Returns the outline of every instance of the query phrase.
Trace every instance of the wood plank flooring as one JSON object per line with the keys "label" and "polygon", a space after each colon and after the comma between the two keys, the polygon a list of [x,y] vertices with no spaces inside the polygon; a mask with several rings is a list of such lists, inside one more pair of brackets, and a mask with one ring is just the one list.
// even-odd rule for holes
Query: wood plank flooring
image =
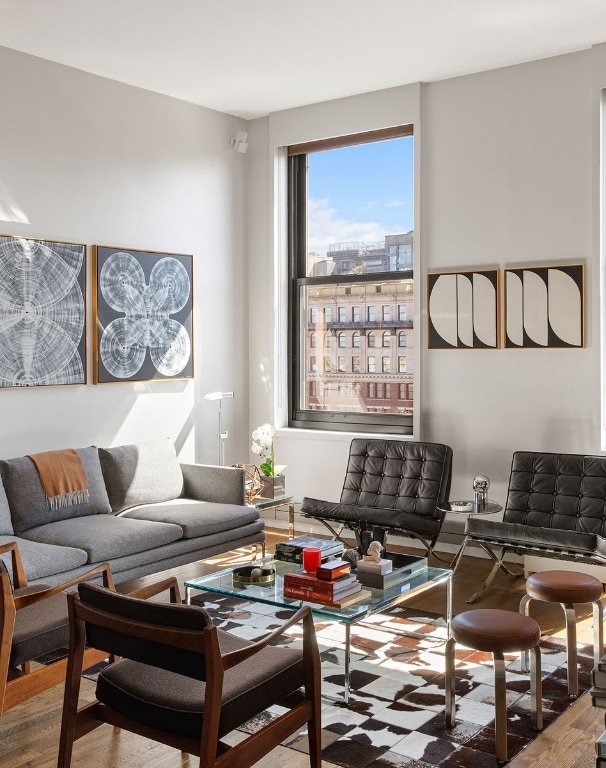
{"label": "wood plank flooring", "polygon": [[[0,767],[5,768],[50,768],[56,765],[63,691],[61,684],[5,713],[0,724]],[[592,708],[590,696],[584,695],[549,728],[539,735],[533,743],[508,765],[512,768],[587,768],[595,763],[594,741],[604,729],[604,711]],[[144,765],[148,768],[197,768],[199,762],[196,758],[108,726],[102,726],[75,744],[72,768],[124,768]],[[471,607],[464,602],[489,571],[489,561],[465,556],[461,562],[454,579],[453,610],[456,614]],[[523,579],[511,579],[500,573],[490,589],[472,607],[499,607],[516,611],[525,589]],[[247,549],[175,569],[179,581],[209,572],[225,565],[248,560],[251,550]],[[533,603],[532,614],[540,624],[544,633],[565,635],[563,613],[559,606]],[[257,768],[306,768],[309,764],[307,756],[289,749],[278,748],[257,764]],[[443,612],[445,596],[439,588],[418,597],[414,605],[420,609]],[[579,620],[579,640],[591,642],[591,611],[588,605]],[[286,538],[285,533],[268,531],[268,552],[272,552],[276,542]],[[157,579],[157,575],[121,585],[121,591],[138,587]],[[84,680],[83,699],[93,698],[93,684]],[[339,768],[323,760],[322,768]],[[431,564],[446,567],[444,563],[437,562]]]}

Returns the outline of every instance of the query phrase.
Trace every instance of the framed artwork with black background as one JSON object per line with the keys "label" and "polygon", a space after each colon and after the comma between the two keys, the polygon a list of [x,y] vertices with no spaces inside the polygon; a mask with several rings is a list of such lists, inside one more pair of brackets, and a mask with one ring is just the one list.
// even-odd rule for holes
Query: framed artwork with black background
{"label": "framed artwork with black background", "polygon": [[95,384],[112,382],[184,379],[193,378],[193,255],[163,253],[95,245],[93,249],[93,304],[94,326],[93,380]]}

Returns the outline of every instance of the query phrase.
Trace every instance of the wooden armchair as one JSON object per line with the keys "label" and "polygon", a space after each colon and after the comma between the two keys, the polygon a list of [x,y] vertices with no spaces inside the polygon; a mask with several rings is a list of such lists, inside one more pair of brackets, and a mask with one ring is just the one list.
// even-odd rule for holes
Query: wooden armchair
{"label": "wooden armchair", "polygon": [[[311,768],[320,768],[320,660],[310,606],[301,607],[288,621],[259,641],[253,643],[216,628],[205,608],[187,605],[154,602],[116,593],[96,585],[82,584],[69,596],[70,648],[63,709],[58,768],[70,768],[73,742],[105,722],[200,757],[200,768],[248,768],[307,723]],[[78,707],[85,641],[91,646],[120,658],[99,673],[95,701]],[[234,746],[224,745],[222,738],[285,697],[286,712]],[[303,649],[293,649],[270,644],[297,622],[303,622]]]}
{"label": "wooden armchair", "polygon": [[[12,582],[4,562],[0,559],[0,720],[4,712],[64,680],[67,663],[67,657],[42,665],[31,663],[39,658],[67,647],[69,634],[66,590],[83,580],[101,576],[106,587],[113,589],[113,580],[109,565],[104,563],[82,575],[63,584],[50,587],[43,585],[28,586],[17,543],[0,544],[0,554],[11,553]],[[108,656],[94,649],[86,650],[85,667],[91,666]]]}

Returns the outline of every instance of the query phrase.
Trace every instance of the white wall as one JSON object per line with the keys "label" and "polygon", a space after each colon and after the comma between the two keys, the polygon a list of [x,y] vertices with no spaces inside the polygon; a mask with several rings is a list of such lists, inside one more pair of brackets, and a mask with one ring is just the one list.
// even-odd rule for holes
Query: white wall
{"label": "white wall", "polygon": [[[415,437],[449,443],[454,449],[453,499],[469,497],[473,476],[485,473],[492,481],[491,497],[503,503],[514,449],[600,453],[599,350],[599,266],[595,232],[597,144],[595,140],[596,119],[595,60],[603,53],[598,49],[420,86],[411,86],[286,111],[252,123],[258,142],[250,140],[255,168],[268,164],[264,174],[250,174],[250,197],[256,199],[255,222],[260,222],[259,232],[249,226],[251,270],[258,275],[250,289],[258,310],[251,315],[251,427],[267,419],[285,424],[285,408],[272,412],[272,401],[260,385],[255,367],[263,357],[271,388],[280,387],[276,355],[284,352],[284,315],[276,312],[277,287],[283,279],[284,255],[280,239],[269,249],[266,239],[279,213],[272,177],[276,146],[414,121],[416,142],[421,155],[420,178],[421,206],[415,224],[415,245],[420,247],[421,268],[416,287],[420,315],[415,319],[422,376],[414,389],[420,414]],[[425,275],[428,270],[506,267],[580,261],[587,263],[587,347],[580,350],[426,350]],[[351,435],[306,433],[284,429],[277,440],[278,462],[287,464],[287,489],[298,501],[304,495],[338,499]],[[280,267],[275,285],[271,279],[271,256]],[[277,330],[271,344],[267,336],[275,326]]]}
{"label": "white wall", "polygon": [[[232,150],[229,139],[244,122],[220,113],[104,79],[0,47],[0,233],[194,255],[194,343],[195,379],[190,381],[0,389],[0,458],[42,450],[91,444],[108,445],[167,436],[176,442],[183,458],[217,462],[217,405],[201,399],[206,391],[234,390],[237,396],[224,407],[225,425],[230,432],[225,454],[228,462],[240,460],[248,442],[248,364],[244,336],[247,325],[247,299],[244,251],[247,157]],[[92,319],[87,317],[89,377],[92,381]],[[89,303],[91,276],[88,256]]]}

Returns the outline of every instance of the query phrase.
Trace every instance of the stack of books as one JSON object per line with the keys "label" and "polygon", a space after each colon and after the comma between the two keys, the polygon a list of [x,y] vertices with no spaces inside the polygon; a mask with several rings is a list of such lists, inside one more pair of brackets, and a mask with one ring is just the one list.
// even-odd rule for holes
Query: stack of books
{"label": "stack of books", "polygon": [[277,542],[275,550],[275,559],[300,564],[302,563],[302,552],[305,547],[316,547],[321,549],[321,558],[322,562],[341,557],[344,549],[343,543],[337,540],[323,539],[306,536],[302,536],[285,542]]}
{"label": "stack of books", "polygon": [[314,576],[301,570],[285,574],[284,579],[283,593],[286,597],[320,603],[329,607],[342,608],[371,594],[368,590],[362,590],[362,586],[354,574],[350,573],[350,564],[343,561],[333,561],[320,567]]}

